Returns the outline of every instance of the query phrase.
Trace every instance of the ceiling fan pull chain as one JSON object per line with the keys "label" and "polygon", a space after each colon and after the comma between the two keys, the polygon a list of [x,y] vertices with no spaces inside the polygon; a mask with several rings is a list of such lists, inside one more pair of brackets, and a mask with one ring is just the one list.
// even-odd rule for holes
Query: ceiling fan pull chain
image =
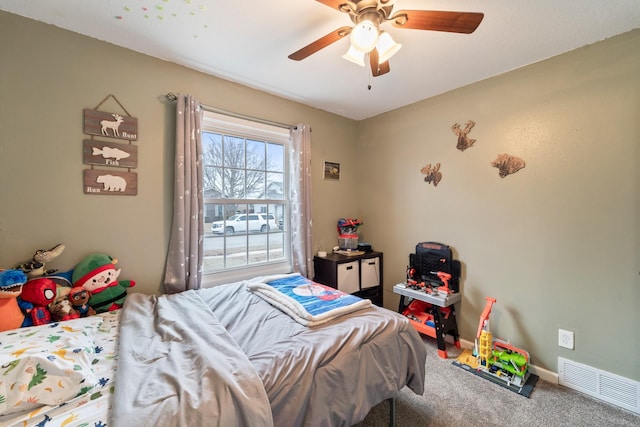
{"label": "ceiling fan pull chain", "polygon": [[[371,83],[372,73],[372,72],[369,67],[365,67],[367,70],[368,82],[367,89],[370,91],[372,87]],[[370,55],[370,53],[366,54],[369,55]]]}

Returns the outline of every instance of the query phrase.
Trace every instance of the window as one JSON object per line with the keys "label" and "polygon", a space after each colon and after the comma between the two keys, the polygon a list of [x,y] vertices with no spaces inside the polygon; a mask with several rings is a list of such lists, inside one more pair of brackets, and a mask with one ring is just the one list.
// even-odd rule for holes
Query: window
{"label": "window", "polygon": [[204,218],[205,222],[203,276],[208,283],[206,275],[222,277],[226,280],[252,275],[271,274],[291,271],[290,237],[288,215],[289,210],[288,189],[288,164],[289,130],[241,119],[204,111],[202,123],[203,176]]}

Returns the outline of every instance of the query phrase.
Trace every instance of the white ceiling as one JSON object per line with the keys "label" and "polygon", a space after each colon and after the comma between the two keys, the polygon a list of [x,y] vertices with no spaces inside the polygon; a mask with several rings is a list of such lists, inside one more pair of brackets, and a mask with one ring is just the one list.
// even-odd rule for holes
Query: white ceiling
{"label": "white ceiling", "polygon": [[349,16],[314,0],[0,0],[0,9],[47,23],[271,93],[356,120],[368,118],[462,86],[524,66],[640,27],[640,2],[636,0],[397,0],[393,11],[408,9],[483,12],[485,16],[478,29],[471,35],[394,28],[389,22],[381,25],[404,47],[390,60],[391,72],[379,77],[370,77],[370,71],[343,59],[349,42],[347,37],[299,62],[287,58],[289,54],[342,26],[352,24]]}

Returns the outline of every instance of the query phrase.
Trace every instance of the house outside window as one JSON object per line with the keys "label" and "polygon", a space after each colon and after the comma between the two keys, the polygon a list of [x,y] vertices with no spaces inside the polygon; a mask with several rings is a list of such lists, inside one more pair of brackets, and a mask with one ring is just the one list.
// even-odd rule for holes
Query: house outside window
{"label": "house outside window", "polygon": [[290,243],[288,186],[289,178],[289,130],[247,120],[204,111],[202,123],[202,137],[204,220],[204,242],[203,277],[207,275],[232,279],[291,271],[291,250]]}

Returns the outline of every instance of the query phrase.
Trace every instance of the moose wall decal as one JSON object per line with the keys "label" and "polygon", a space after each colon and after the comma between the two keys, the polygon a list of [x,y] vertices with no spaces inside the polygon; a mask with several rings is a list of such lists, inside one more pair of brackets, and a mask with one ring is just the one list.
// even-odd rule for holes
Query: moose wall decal
{"label": "moose wall decal", "polygon": [[464,129],[463,130],[457,122],[451,128],[454,134],[458,136],[457,148],[461,151],[463,151],[472,146],[477,140],[468,138],[468,134],[475,125],[475,121],[470,120],[466,122]]}
{"label": "moose wall decal", "polygon": [[435,186],[437,186],[442,178],[442,174],[440,171],[440,163],[436,163],[432,168],[431,162],[421,169],[421,173],[425,175],[424,177],[424,181]]}

